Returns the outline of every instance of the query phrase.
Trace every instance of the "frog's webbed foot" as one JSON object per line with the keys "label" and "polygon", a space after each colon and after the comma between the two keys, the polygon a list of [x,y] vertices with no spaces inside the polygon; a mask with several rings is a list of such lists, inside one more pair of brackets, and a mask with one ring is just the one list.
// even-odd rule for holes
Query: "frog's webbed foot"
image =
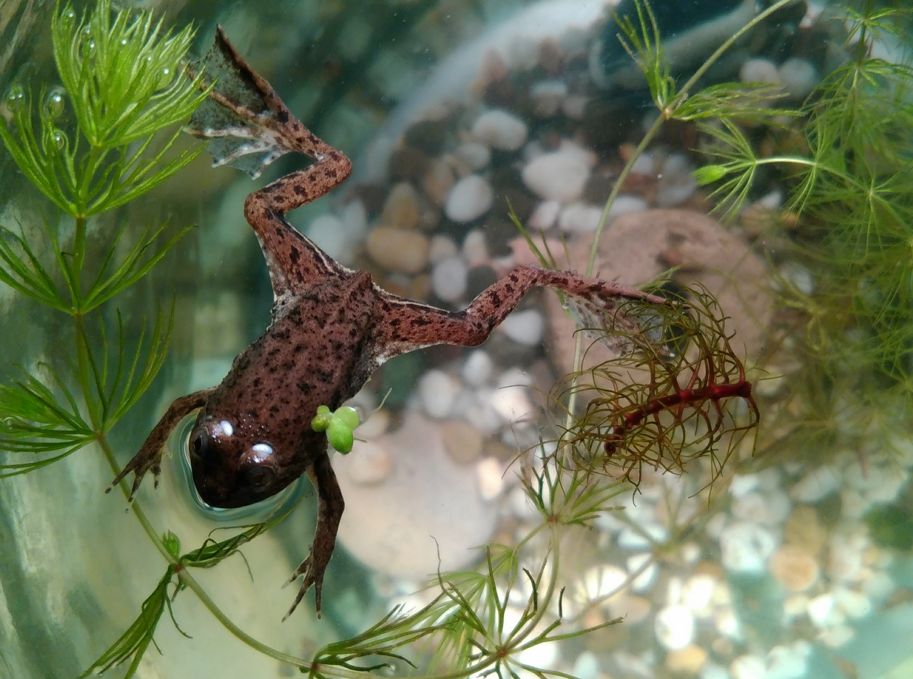
{"label": "frog's webbed foot", "polygon": [[309,556],[300,564],[287,584],[302,578],[297,595],[283,620],[288,619],[312,585],[315,591],[315,607],[318,618],[321,611],[322,587],[324,575],[334,550],[338,526],[344,510],[344,499],[327,455],[323,453],[306,472],[318,493],[318,515],[315,533]]}
{"label": "frog's webbed foot", "polygon": [[132,500],[145,474],[151,470],[155,478],[155,485],[158,486],[158,479],[165,443],[175,427],[186,415],[204,405],[213,390],[213,388],[198,391],[175,400],[149,434],[137,453],[125,466],[106,489],[106,494],[132,471],[135,475],[129,496]]}

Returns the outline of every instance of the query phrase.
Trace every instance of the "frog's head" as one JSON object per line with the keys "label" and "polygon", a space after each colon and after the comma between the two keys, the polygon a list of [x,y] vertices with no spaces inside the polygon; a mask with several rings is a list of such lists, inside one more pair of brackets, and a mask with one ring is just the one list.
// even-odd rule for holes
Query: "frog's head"
{"label": "frog's head", "polygon": [[297,475],[286,474],[280,454],[271,443],[228,420],[200,413],[189,438],[189,451],[194,484],[202,500],[211,506],[222,508],[242,507],[266,499],[286,487]]}

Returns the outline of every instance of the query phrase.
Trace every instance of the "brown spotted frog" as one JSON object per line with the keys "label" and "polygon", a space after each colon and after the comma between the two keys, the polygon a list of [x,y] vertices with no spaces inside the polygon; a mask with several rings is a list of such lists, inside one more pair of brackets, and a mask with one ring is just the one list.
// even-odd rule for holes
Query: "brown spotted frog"
{"label": "brown spotted frog", "polygon": [[662,304],[661,297],[573,273],[520,266],[483,291],[462,311],[453,312],[399,297],[376,286],[367,272],[351,270],[339,264],[286,221],[286,213],[327,193],[350,176],[350,159],[308,130],[289,110],[270,85],[243,60],[219,29],[206,66],[215,61],[239,86],[220,85],[211,90],[208,103],[221,117],[219,129],[191,120],[191,132],[203,137],[240,139],[233,156],[259,152],[267,163],[287,152],[298,152],[314,162],[248,195],[243,213],[254,231],[267,264],[274,297],[270,324],[260,337],[237,356],[222,384],[175,399],[115,482],[134,472],[133,493],[148,470],[158,476],[165,442],[180,420],[194,411],[199,411],[188,441],[193,480],[201,499],[215,508],[242,507],[271,497],[305,474],[311,481],[319,498],[317,524],[309,556],[297,567],[292,579],[303,579],[289,614],[313,585],[316,609],[320,611],[323,576],[333,552],[344,501],[327,452],[327,437],[309,426],[319,406],[335,409],[358,391],[380,364],[396,355],[437,344],[472,346],[482,343],[533,286],[550,286],[603,313],[611,313],[623,298]]}

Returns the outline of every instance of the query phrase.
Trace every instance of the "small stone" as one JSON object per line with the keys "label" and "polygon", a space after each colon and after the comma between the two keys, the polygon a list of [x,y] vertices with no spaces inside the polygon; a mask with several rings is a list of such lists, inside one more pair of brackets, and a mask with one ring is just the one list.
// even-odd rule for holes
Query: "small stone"
{"label": "small stone", "polygon": [[550,117],[555,115],[561,107],[562,102],[568,93],[568,88],[566,83],[561,80],[548,80],[535,83],[530,90],[530,94],[533,104],[533,108],[535,115],[542,117]]}
{"label": "small stone", "polygon": [[454,156],[471,170],[476,171],[483,169],[488,166],[491,159],[491,152],[488,146],[482,143],[469,141],[462,144],[454,151]]}
{"label": "small stone", "polygon": [[835,603],[839,610],[845,614],[847,618],[854,619],[862,618],[868,615],[872,612],[873,608],[871,600],[864,594],[855,590],[843,587],[839,587],[834,592]]}
{"label": "small stone", "polygon": [[817,555],[821,550],[827,540],[827,531],[821,523],[816,510],[809,506],[800,506],[795,508],[788,518],[784,526],[784,543],[803,547],[810,554]]}
{"label": "small stone", "polygon": [[778,69],[779,80],[791,98],[798,100],[804,99],[816,87],[820,80],[815,66],[806,60],[799,58],[790,58],[783,62]]}
{"label": "small stone", "polygon": [[436,234],[430,238],[429,255],[429,260],[433,263],[437,262],[445,258],[459,254],[459,249],[453,239],[448,236],[440,234]]}
{"label": "small stone", "polygon": [[724,566],[728,571],[740,573],[762,573],[766,562],[777,546],[777,538],[768,528],[741,521],[735,521],[726,526],[720,534],[721,559]]}
{"label": "small stone", "polygon": [[622,194],[617,197],[610,209],[608,217],[610,221],[623,215],[641,212],[647,210],[648,206],[647,202],[640,197]]}
{"label": "small stone", "polygon": [[481,229],[472,229],[466,236],[463,242],[462,249],[462,254],[469,265],[473,267],[488,262],[489,256],[486,235]]}
{"label": "small stone", "polygon": [[621,592],[628,576],[626,571],[613,565],[605,564],[591,567],[584,572],[577,585],[577,592],[583,603],[606,599]]}
{"label": "small stone", "polygon": [[542,341],[544,330],[544,320],[540,311],[535,308],[521,311],[517,311],[507,316],[500,326],[501,331],[505,333],[512,341],[528,346],[535,346]]}
{"label": "small stone", "polygon": [[468,267],[461,257],[453,256],[441,260],[434,264],[431,274],[431,285],[433,293],[440,299],[447,302],[454,302],[462,298],[467,288],[467,281]]}
{"label": "small stone", "polygon": [[441,432],[445,449],[451,459],[460,464],[466,464],[477,461],[481,454],[483,446],[482,434],[470,424],[462,420],[448,420],[440,423]]}
{"label": "small stone", "polygon": [[492,391],[489,400],[491,408],[507,421],[512,422],[524,421],[535,417],[536,411],[529,397],[525,386],[509,386],[496,389]]}
{"label": "small stone", "polygon": [[811,651],[811,645],[805,641],[799,641],[791,644],[775,646],[768,651],[766,659],[766,679],[798,679],[805,676],[807,671],[807,659]]}
{"label": "small stone", "polygon": [[819,578],[820,568],[815,556],[801,547],[790,545],[783,545],[771,555],[768,566],[771,574],[785,589],[791,592],[800,592],[808,590]]}
{"label": "small stone", "polygon": [[486,351],[479,349],[470,353],[464,362],[461,374],[463,379],[468,386],[478,387],[483,385],[489,381],[492,375],[494,365],[492,359]]}
{"label": "small stone", "polygon": [[659,572],[654,556],[648,552],[643,552],[627,557],[626,564],[627,569],[630,574],[638,573],[631,581],[631,589],[635,592],[645,592],[650,590],[655,582]]}
{"label": "small stone", "polygon": [[761,677],[765,677],[766,671],[764,660],[760,656],[746,654],[735,658],[730,665],[730,671],[732,679],[758,679]]}
{"label": "small stone", "polygon": [[494,457],[488,457],[478,462],[476,468],[480,495],[483,500],[490,501],[496,499],[502,492],[504,488],[504,469],[502,463]]}
{"label": "small stone", "polygon": [[578,122],[583,119],[589,99],[585,96],[572,94],[563,100],[561,106],[562,113],[567,117]]}
{"label": "small stone", "polygon": [[450,375],[440,370],[433,369],[428,371],[419,379],[417,391],[420,400],[427,414],[436,418],[446,418],[451,412],[460,388],[458,381]]}
{"label": "small stone", "polygon": [[602,208],[595,206],[579,202],[574,202],[564,207],[561,211],[558,220],[558,226],[561,231],[579,233],[590,233],[595,231],[598,226],[602,213]]}
{"label": "small stone", "polygon": [[779,85],[781,81],[777,65],[768,59],[754,58],[744,62],[740,70],[740,78],[743,82],[760,83]]}
{"label": "small stone", "polygon": [[792,486],[791,493],[796,500],[805,503],[815,503],[823,499],[838,489],[841,484],[841,479],[838,471],[826,466],[821,466],[811,470],[798,482]]}
{"label": "small stone", "polygon": [[388,478],[393,469],[394,461],[389,451],[383,446],[371,441],[358,441],[353,448],[349,462],[347,466],[349,477],[353,483],[360,485],[370,485],[377,484]]}
{"label": "small stone", "polygon": [[440,159],[434,159],[431,162],[426,173],[422,179],[421,187],[430,200],[437,206],[443,206],[455,183],[455,179],[453,170],[448,163]]}
{"label": "small stone", "polygon": [[480,217],[488,211],[493,203],[494,195],[490,184],[479,175],[471,174],[459,180],[452,188],[447,198],[444,209],[446,216],[452,221],[461,223],[470,222]]}
{"label": "small stone", "polygon": [[685,607],[678,604],[661,609],[656,615],[654,622],[654,627],[657,640],[663,647],[669,650],[678,650],[683,649],[693,642],[695,634],[695,621],[692,613]]}
{"label": "small stone", "polygon": [[347,232],[344,222],[336,216],[331,214],[324,214],[313,219],[307,228],[307,235],[322,249],[330,256],[338,261],[345,263],[351,263],[354,246],[357,237],[353,239]]}
{"label": "small stone", "polygon": [[842,624],[846,617],[837,609],[835,600],[833,594],[828,592],[815,597],[809,601],[807,609],[807,615],[814,626],[820,629],[836,626]]}
{"label": "small stone", "polygon": [[561,204],[557,201],[544,201],[539,203],[527,221],[527,226],[530,228],[544,231],[550,228],[555,224],[561,209]]}
{"label": "small stone", "polygon": [[424,270],[428,263],[429,241],[425,235],[419,232],[384,226],[378,226],[369,233],[365,246],[369,257],[376,263],[383,268],[396,273],[415,274]]}
{"label": "small stone", "polygon": [[494,109],[481,114],[476,120],[472,128],[472,133],[475,138],[487,144],[492,148],[507,151],[516,151],[526,142],[528,131],[526,124],[519,118],[512,114],[500,109]]}
{"label": "small stone", "polygon": [[380,409],[371,412],[363,423],[357,428],[356,435],[359,437],[369,441],[380,436],[386,432],[390,424],[390,413],[385,409]]}
{"label": "small stone", "polygon": [[699,674],[707,660],[708,655],[706,650],[693,644],[690,644],[683,648],[670,651],[666,654],[665,663],[667,669],[673,673],[691,676]]}
{"label": "small stone", "polygon": [[414,187],[408,182],[399,182],[393,186],[382,210],[380,222],[385,226],[407,229],[415,229],[419,223],[421,216],[421,208],[418,194]]}
{"label": "small stone", "polygon": [[542,198],[567,203],[574,201],[581,195],[590,173],[590,167],[584,158],[578,153],[560,150],[555,152],[545,153],[535,158],[524,167],[522,173],[523,182],[529,189]]}

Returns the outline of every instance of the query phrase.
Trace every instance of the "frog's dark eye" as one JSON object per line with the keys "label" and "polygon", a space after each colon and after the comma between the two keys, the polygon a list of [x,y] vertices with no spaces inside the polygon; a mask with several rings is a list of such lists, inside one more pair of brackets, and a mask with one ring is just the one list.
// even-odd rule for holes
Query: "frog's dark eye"
{"label": "frog's dark eye", "polygon": [[260,492],[271,488],[276,479],[276,472],[271,466],[259,464],[242,467],[240,482],[246,487],[255,492]]}

